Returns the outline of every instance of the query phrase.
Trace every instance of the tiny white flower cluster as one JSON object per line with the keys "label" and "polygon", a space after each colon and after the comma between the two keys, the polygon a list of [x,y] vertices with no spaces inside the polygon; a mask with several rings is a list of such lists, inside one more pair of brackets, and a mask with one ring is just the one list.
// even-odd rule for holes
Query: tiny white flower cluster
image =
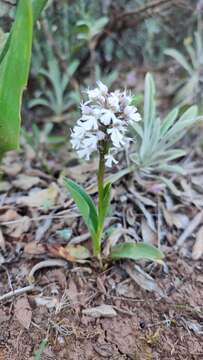
{"label": "tiny white flower cluster", "polygon": [[126,136],[128,124],[131,122],[140,121],[141,117],[136,108],[131,105],[132,97],[125,91],[122,92],[118,90],[109,93],[108,88],[100,81],[97,82],[98,87],[92,90],[87,90],[88,99],[85,103],[81,104],[81,109],[82,115],[78,121],[71,134],[71,143],[73,147],[77,152],[79,157],[89,160],[91,154],[101,148],[101,144],[107,144],[107,152],[105,155],[106,164],[108,167],[112,167],[112,163],[118,163],[114,156],[118,151],[129,145],[130,139]]}

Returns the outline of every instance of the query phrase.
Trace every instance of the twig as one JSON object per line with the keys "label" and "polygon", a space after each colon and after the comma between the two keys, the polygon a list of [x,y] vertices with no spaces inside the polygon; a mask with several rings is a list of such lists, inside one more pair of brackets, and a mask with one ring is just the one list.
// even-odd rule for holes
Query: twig
{"label": "twig", "polygon": [[[60,215],[60,213],[57,214],[59,215],[44,215],[37,217],[33,218],[29,218],[28,221],[32,222],[41,220],[50,218],[51,219],[69,218],[73,218],[81,216],[80,215],[76,213],[69,214],[65,214],[65,213]],[[20,219],[11,221],[0,222],[0,225],[8,226],[10,225],[17,224],[25,221],[23,220],[25,219]],[[70,212],[70,210],[66,211],[69,212]],[[65,212],[64,210],[63,212]]]}
{"label": "twig", "polygon": [[73,237],[70,241],[69,244],[78,244],[87,240],[90,236],[90,234],[88,233],[83,234],[78,236]]}
{"label": "twig", "polygon": [[29,282],[33,283],[35,280],[34,276],[35,272],[43,268],[48,267],[67,267],[68,264],[67,261],[59,259],[48,259],[50,260],[45,260],[38,263],[32,268],[29,274],[28,278]]}
{"label": "twig", "polygon": [[196,215],[191,221],[184,231],[183,232],[177,241],[175,248],[177,249],[181,247],[185,241],[192,233],[198,226],[203,220],[203,211],[201,211],[196,214]]}
{"label": "twig", "polygon": [[133,11],[131,11],[125,12],[116,17],[116,20],[118,20],[122,19],[126,17],[130,17],[134,16],[139,15],[142,13],[162,5],[173,2],[170,0],[154,0],[156,1],[152,1],[151,3],[144,6],[142,6],[137,9]]}
{"label": "twig", "polygon": [[33,290],[35,286],[34,285],[34,284],[30,285],[29,285],[25,287],[17,289],[13,291],[11,291],[1,296],[0,297],[0,302],[6,300],[11,299],[9,298],[13,297],[29,292]]}

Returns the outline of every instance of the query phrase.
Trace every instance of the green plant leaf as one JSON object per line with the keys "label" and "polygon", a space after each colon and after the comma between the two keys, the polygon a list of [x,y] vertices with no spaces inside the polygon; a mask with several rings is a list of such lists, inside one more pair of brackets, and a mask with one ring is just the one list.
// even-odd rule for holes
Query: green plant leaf
{"label": "green plant leaf", "polygon": [[154,261],[159,261],[163,259],[164,255],[161,250],[149,244],[145,243],[126,242],[128,243],[123,243],[113,246],[111,250],[111,258],[115,260],[123,259],[125,258],[134,260],[145,259],[151,260]]}
{"label": "green plant leaf", "polygon": [[32,0],[33,14],[33,23],[37,20],[46,4],[47,4],[48,0]]}
{"label": "green plant leaf", "polygon": [[161,136],[165,135],[167,132],[173,125],[178,115],[179,110],[177,106],[176,108],[172,109],[173,110],[169,112],[169,113],[165,118],[162,123],[161,128]]}
{"label": "green plant leaf", "polygon": [[165,54],[174,58],[191,76],[193,71],[193,70],[191,66],[184,55],[182,55],[182,53],[174,49],[166,49],[164,52]]}
{"label": "green plant leaf", "polygon": [[143,139],[140,150],[140,157],[143,158],[145,153],[146,153],[149,142],[150,136],[151,138],[151,133],[153,126],[153,125],[155,118],[155,110],[156,112],[155,103],[155,86],[153,78],[151,74],[149,73],[148,72],[145,78],[145,84],[144,105],[144,130]]}
{"label": "green plant leaf", "polygon": [[64,178],[64,183],[66,187],[70,193],[76,204],[84,220],[84,221],[92,235],[94,238],[98,228],[98,217],[96,208],[90,196],[86,193],[84,189],[76,183],[70,179]]}
{"label": "green plant leaf", "polygon": [[39,347],[39,349],[35,352],[34,356],[34,360],[42,360],[43,353],[45,350],[48,344],[47,340],[45,339],[43,339],[40,344]]}
{"label": "green plant leaf", "polygon": [[103,227],[104,222],[110,203],[111,187],[111,183],[107,183],[104,188],[103,195],[103,204],[102,211],[99,217],[99,226]]}
{"label": "green plant leaf", "polygon": [[[41,12],[45,6],[48,0],[32,0],[32,4],[33,20],[33,25],[37,19],[40,15]],[[0,53],[0,63],[1,63],[9,48],[11,38],[12,34],[12,28],[11,31],[5,44],[1,52]],[[29,3],[30,1],[31,0],[26,1]]]}
{"label": "green plant leaf", "polygon": [[45,0],[19,0],[17,7],[15,19],[9,37],[0,55],[0,156],[6,151],[17,149],[19,146],[20,124],[21,120],[20,114],[23,90],[25,89],[27,83],[30,65],[32,44],[33,19],[36,20],[46,2]]}
{"label": "green plant leaf", "polygon": [[12,29],[12,34],[10,40],[9,47],[0,65],[0,153],[18,148],[19,144],[20,124],[20,111],[22,94],[27,82],[31,56],[32,36],[32,7],[31,0],[20,0],[17,7],[16,16]]}

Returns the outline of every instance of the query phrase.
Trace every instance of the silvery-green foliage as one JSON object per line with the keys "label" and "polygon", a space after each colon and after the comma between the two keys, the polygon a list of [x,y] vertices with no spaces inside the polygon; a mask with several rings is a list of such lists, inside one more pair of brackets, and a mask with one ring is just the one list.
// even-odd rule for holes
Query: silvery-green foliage
{"label": "silvery-green foliage", "polygon": [[179,105],[185,105],[197,103],[202,107],[201,104],[203,97],[202,95],[203,91],[203,40],[201,32],[195,32],[193,42],[191,37],[184,40],[185,51],[186,50],[184,54],[177,50],[172,48],[165,50],[165,54],[170,56],[176,60],[181,66],[184,69],[185,75],[183,79],[179,81],[175,98],[175,103]]}
{"label": "silvery-green foliage", "polygon": [[[39,96],[33,99],[29,103],[29,107],[31,108],[35,106],[44,106],[50,109],[54,114],[59,116],[69,109],[71,106],[75,105],[76,99],[75,93],[71,91],[67,91],[71,80],[79,64],[79,60],[74,60],[68,64],[67,69],[62,73],[59,62],[56,57],[52,54],[49,58],[47,64],[47,69],[43,68],[39,71],[39,75],[46,81],[41,82],[41,91],[39,94]],[[78,95],[78,100],[80,98]]]}
{"label": "silvery-green foliage", "polygon": [[161,171],[166,172],[176,172],[183,173],[183,169],[178,165],[172,163],[170,162],[186,155],[183,149],[173,147],[184,136],[187,130],[195,124],[197,117],[197,106],[192,106],[186,110],[183,114],[179,115],[179,111],[178,107],[172,109],[166,117],[162,121],[156,113],[155,90],[155,84],[152,76],[148,73],[145,79],[144,111],[143,121],[139,123],[134,123],[131,127],[131,133],[135,135],[135,151],[131,156],[132,161],[136,164],[139,169],[145,171],[146,173],[159,172]]}

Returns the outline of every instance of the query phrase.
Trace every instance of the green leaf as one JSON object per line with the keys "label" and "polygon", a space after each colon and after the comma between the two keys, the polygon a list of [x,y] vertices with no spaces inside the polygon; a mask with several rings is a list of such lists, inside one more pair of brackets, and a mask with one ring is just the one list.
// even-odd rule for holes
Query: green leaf
{"label": "green leaf", "polygon": [[186,172],[181,166],[177,165],[172,165],[164,164],[166,165],[162,164],[164,165],[157,166],[157,170],[164,171],[162,172],[167,172],[177,174],[186,175]]}
{"label": "green leaf", "polygon": [[12,29],[12,34],[10,40],[9,47],[0,65],[0,153],[18,148],[19,144],[20,124],[20,113],[22,93],[27,83],[29,69],[31,56],[32,36],[32,7],[31,0],[20,0],[17,7],[16,17]]}
{"label": "green leaf", "polygon": [[[37,19],[40,15],[41,12],[46,4],[48,0],[32,0],[33,19],[33,25]],[[11,38],[12,34],[12,29],[11,31],[6,42],[2,51],[0,54],[0,63],[1,63],[9,48]],[[26,1],[29,2],[29,1],[30,0]]]}
{"label": "green leaf", "polygon": [[193,71],[193,70],[191,66],[184,55],[183,55],[178,51],[174,49],[166,49],[164,52],[165,54],[174,58],[191,76]]}
{"label": "green leaf", "polygon": [[168,130],[172,127],[178,115],[179,110],[177,106],[176,108],[175,108],[171,111],[169,113],[165,118],[162,123],[161,128],[161,134],[162,136],[166,134]]}
{"label": "green leaf", "polygon": [[90,196],[86,193],[84,189],[76,183],[70,179],[64,178],[64,183],[66,187],[70,193],[76,204],[84,220],[84,221],[92,235],[94,237],[96,233],[98,228],[98,217],[96,208]]}
{"label": "green leaf", "polygon": [[48,345],[47,340],[45,339],[43,339],[40,344],[39,347],[39,349],[35,352],[34,356],[34,360],[42,360],[43,353]]}
{"label": "green leaf", "polygon": [[111,183],[107,183],[104,188],[103,195],[103,203],[102,212],[100,213],[99,220],[99,226],[103,227],[104,222],[110,203],[111,187]]}
{"label": "green leaf", "polygon": [[145,85],[144,104],[144,125],[148,128],[150,128],[151,125],[155,116],[155,86],[153,78],[151,74],[149,73],[148,72],[145,78]]}
{"label": "green leaf", "polygon": [[123,259],[125,258],[134,260],[145,259],[146,259],[154,261],[159,261],[163,259],[164,258],[164,254],[157,248],[149,244],[144,243],[140,243],[128,242],[127,243],[123,243],[113,246],[111,250],[111,258],[115,260]]}
{"label": "green leaf", "polygon": [[151,74],[147,73],[145,80],[144,102],[144,131],[142,144],[140,150],[140,157],[143,158],[145,153],[146,153],[151,133],[155,119],[155,110],[156,112],[155,105],[155,86],[153,78]]}
{"label": "green leaf", "polygon": [[20,126],[21,120],[20,114],[23,90],[25,89],[27,83],[31,57],[33,23],[33,19],[36,20],[40,13],[46,2],[45,0],[19,0],[18,2],[15,19],[8,39],[0,55],[0,156],[6,151],[16,149],[19,147]]}
{"label": "green leaf", "polygon": [[48,0],[32,0],[33,14],[33,23],[37,20],[46,4],[47,4]]}

